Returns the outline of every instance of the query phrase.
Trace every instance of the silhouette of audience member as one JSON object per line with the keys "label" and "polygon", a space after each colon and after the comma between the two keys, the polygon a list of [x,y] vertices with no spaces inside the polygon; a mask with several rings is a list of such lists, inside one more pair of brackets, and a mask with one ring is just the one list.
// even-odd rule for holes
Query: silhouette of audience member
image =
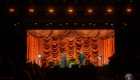
{"label": "silhouette of audience member", "polygon": [[33,65],[28,65],[26,68],[26,70],[30,73],[32,80],[38,80],[38,78],[35,73],[35,71]]}
{"label": "silhouette of audience member", "polygon": [[21,70],[21,72],[20,70],[16,76],[15,76],[14,80],[32,80],[31,77],[30,73],[29,72],[25,70]]}
{"label": "silhouette of audience member", "polygon": [[43,78],[43,74],[42,76],[41,73],[39,69],[39,66],[35,64],[33,64],[36,76],[40,79],[38,80],[44,80]]}
{"label": "silhouette of audience member", "polygon": [[21,59],[18,58],[14,60],[15,70],[17,74],[20,70],[24,70],[24,66],[21,60]]}
{"label": "silhouette of audience member", "polygon": [[2,70],[3,74],[2,77],[14,77],[15,75],[15,68],[13,64],[8,64],[10,65],[5,66],[4,65]]}

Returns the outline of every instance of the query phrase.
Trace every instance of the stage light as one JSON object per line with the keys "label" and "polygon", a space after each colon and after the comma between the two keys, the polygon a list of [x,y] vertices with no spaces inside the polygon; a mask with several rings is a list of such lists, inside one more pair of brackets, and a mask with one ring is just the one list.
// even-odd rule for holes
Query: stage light
{"label": "stage light", "polygon": [[69,12],[73,12],[74,11],[70,9]]}
{"label": "stage light", "polygon": [[68,25],[68,23],[65,24]]}
{"label": "stage light", "polygon": [[14,9],[10,9],[10,12],[14,12]]}
{"label": "stage light", "polygon": [[127,26],[127,23],[125,23],[125,26]]}
{"label": "stage light", "polygon": [[35,10],[31,9],[28,11],[32,12]]}
{"label": "stage light", "polygon": [[89,13],[93,12],[91,11],[93,10],[88,10]]}
{"label": "stage light", "polygon": [[95,26],[95,24],[92,25]]}
{"label": "stage light", "polygon": [[20,23],[17,23],[17,25],[20,25]]}
{"label": "stage light", "polygon": [[48,24],[47,25],[48,27]]}
{"label": "stage light", "polygon": [[74,25],[77,25],[77,23],[74,23]]}
{"label": "stage light", "polygon": [[52,8],[50,11],[49,9],[49,12],[53,12]]}
{"label": "stage light", "polygon": [[113,23],[111,23],[111,26],[113,26]]}
{"label": "stage light", "polygon": [[16,24],[13,25],[16,26]]}
{"label": "stage light", "polygon": [[92,23],[89,23],[89,25],[92,25]]}
{"label": "stage light", "polygon": [[62,24],[59,25],[62,26]]}
{"label": "stage light", "polygon": [[37,23],[33,23],[36,25],[37,25]]}
{"label": "stage light", "polygon": [[110,9],[108,9],[108,12],[112,12],[112,10]]}
{"label": "stage light", "polygon": [[134,2],[132,0],[129,2]]}
{"label": "stage light", "polygon": [[131,9],[127,9],[127,12],[131,12]]}
{"label": "stage light", "polygon": [[84,26],[84,24],[81,25]]}
{"label": "stage light", "polygon": [[32,4],[32,1],[31,2]]}
{"label": "stage light", "polygon": [[76,3],[78,2],[76,1],[75,1]]}
{"label": "stage light", "polygon": [[52,25],[52,23],[49,24]]}
{"label": "stage light", "polygon": [[105,23],[105,25],[108,25],[108,23]]}

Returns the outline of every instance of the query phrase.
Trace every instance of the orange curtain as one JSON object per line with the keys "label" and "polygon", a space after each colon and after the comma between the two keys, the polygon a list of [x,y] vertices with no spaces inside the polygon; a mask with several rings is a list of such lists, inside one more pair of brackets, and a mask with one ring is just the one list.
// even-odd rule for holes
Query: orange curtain
{"label": "orange curtain", "polygon": [[[101,61],[103,65],[104,64],[108,64],[108,58],[114,54],[115,52],[115,38],[109,35],[109,37],[108,38],[107,31],[104,31],[106,34],[107,35],[103,36],[103,31],[101,34],[101,29],[100,32],[99,37],[97,36],[93,36],[91,37],[87,35],[84,35],[88,37],[80,37],[83,36],[83,35],[79,36],[79,33],[80,33],[84,30],[81,31],[80,30],[78,34],[77,35],[75,30],[56,30],[53,32],[53,30],[51,30],[52,33],[50,35],[46,35],[42,37],[42,38],[38,36],[37,39],[35,36],[29,35],[27,37],[27,59],[31,59],[27,62],[33,62],[34,59],[35,61],[35,63],[39,64],[38,61],[39,61],[38,56],[39,55],[44,55],[50,63],[51,62],[61,61],[61,57],[63,52],[65,52],[67,57],[68,58],[72,58],[70,57],[77,58],[79,57],[79,52],[82,51],[84,52],[84,55],[86,59],[90,59],[90,60],[92,63],[93,64],[97,66],[97,65],[101,66]],[[104,55],[103,56],[101,60],[98,59],[98,55],[102,55],[100,54]],[[58,35],[62,37],[55,37],[55,34],[60,34],[60,35]],[[113,30],[112,32],[111,30],[109,34],[113,35],[112,34]],[[61,36],[63,34],[66,36]],[[93,32],[92,31],[89,31],[89,32]],[[58,33],[53,33],[55,32],[57,32]],[[96,32],[97,31],[93,31],[94,32]],[[86,34],[86,32],[83,33]],[[77,31],[78,33],[78,30]]]}
{"label": "orange curtain", "polygon": [[98,43],[99,51],[99,55],[102,55],[103,56],[101,60],[99,60],[99,64],[97,65],[101,66],[101,64],[108,64],[109,60],[108,58],[112,56],[115,52],[115,38],[110,37],[109,39],[103,40],[98,38]]}
{"label": "orange curtain", "polygon": [[27,38],[27,63],[30,62],[32,62],[33,63],[35,59],[35,63],[38,64],[39,64],[38,54],[39,55],[43,55],[43,39],[39,39],[35,38],[31,35],[30,34]]}

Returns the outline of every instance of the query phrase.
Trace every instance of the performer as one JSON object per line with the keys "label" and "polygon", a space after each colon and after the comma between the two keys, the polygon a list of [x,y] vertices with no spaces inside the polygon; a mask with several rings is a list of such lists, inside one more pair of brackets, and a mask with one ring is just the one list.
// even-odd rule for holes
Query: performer
{"label": "performer", "polygon": [[46,60],[45,56],[41,56],[42,67],[45,68],[46,68]]}
{"label": "performer", "polygon": [[66,57],[66,53],[64,52],[61,58],[61,68],[67,67],[66,66],[66,60],[67,62]]}
{"label": "performer", "polygon": [[80,65],[81,67],[81,63],[83,66],[84,62],[84,56],[82,50],[79,55],[79,59]]}

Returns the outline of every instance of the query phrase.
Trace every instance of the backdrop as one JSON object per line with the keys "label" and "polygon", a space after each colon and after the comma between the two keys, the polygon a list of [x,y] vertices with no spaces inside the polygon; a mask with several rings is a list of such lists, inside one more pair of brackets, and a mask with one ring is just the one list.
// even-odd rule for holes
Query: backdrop
{"label": "backdrop", "polygon": [[[91,62],[96,66],[101,66],[101,63],[106,64],[108,64],[109,60],[107,59],[112,56],[115,52],[115,31],[113,30],[27,30],[27,59],[30,59],[26,62],[33,62],[34,59],[35,61],[36,62],[34,63],[39,64],[39,62],[38,55],[42,55],[45,56],[48,61],[51,62],[61,61],[61,57],[63,52],[65,52],[67,57],[68,58],[72,58],[70,57],[77,58],[79,57],[79,52],[82,51],[84,52],[84,55],[86,59],[90,59]],[[103,56],[101,60],[98,59],[98,55],[102,55],[100,54],[104,55]]]}

